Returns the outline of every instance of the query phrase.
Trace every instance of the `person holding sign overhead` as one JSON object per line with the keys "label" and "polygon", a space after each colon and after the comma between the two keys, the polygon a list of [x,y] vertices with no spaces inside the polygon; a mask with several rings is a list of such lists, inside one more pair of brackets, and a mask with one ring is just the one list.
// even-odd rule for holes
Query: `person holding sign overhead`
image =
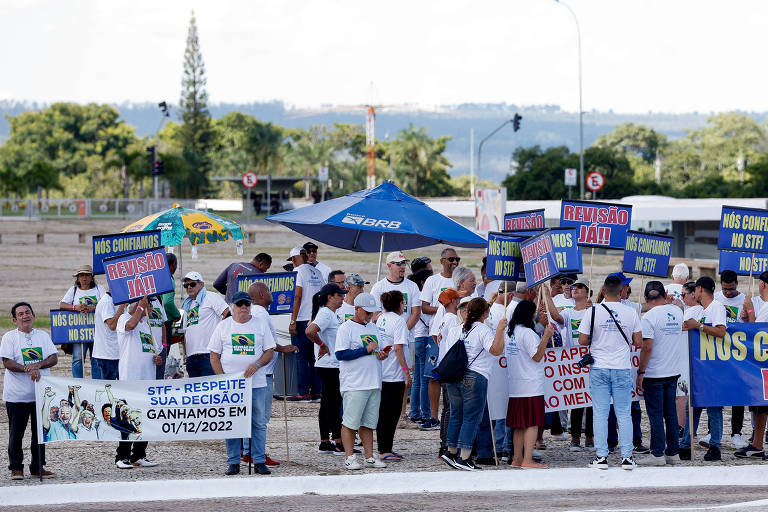
{"label": "person holding sign overhead", "polygon": [[[75,279],[74,287],[70,288],[60,302],[60,309],[76,311],[83,313],[91,313],[95,311],[97,303],[107,291],[95,282],[92,266],[88,265],[80,265],[73,275]],[[93,343],[72,343],[72,376],[76,378],[84,378],[83,366],[86,353],[90,351],[92,359]]]}
{"label": "person holding sign overhead", "polygon": [[207,292],[202,276],[199,272],[191,271],[185,275],[182,282],[188,296],[182,301],[182,309],[186,312],[185,331],[186,366],[189,377],[209,376],[214,374],[207,348],[211,333],[221,320],[229,316],[229,309],[225,301],[218,295]]}

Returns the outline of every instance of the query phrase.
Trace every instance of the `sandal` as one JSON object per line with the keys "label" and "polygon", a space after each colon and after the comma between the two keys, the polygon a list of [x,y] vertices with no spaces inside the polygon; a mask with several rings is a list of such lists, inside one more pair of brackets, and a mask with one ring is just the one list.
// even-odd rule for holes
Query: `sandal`
{"label": "sandal", "polygon": [[402,457],[397,456],[397,455],[393,453],[383,457],[379,457],[380,460],[386,462],[397,462],[402,460]]}
{"label": "sandal", "polygon": [[392,455],[401,458],[399,459],[404,459],[404,457],[403,455],[396,452],[392,452]]}

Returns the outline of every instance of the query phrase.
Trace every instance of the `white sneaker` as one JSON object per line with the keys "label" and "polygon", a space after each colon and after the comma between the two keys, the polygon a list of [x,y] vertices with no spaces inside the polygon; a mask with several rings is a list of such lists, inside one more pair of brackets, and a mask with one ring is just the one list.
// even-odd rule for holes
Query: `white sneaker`
{"label": "white sneaker", "polygon": [[571,438],[570,434],[566,433],[568,432],[563,432],[563,433],[559,435],[555,435],[551,436],[553,440],[563,441],[570,440]]}
{"label": "white sneaker", "polygon": [[159,465],[159,463],[157,462],[152,461],[146,458],[142,458],[132,463],[134,467],[154,467]]}
{"label": "white sneaker", "polygon": [[675,465],[679,464],[680,461],[679,456],[675,456],[665,455],[665,460],[667,465]]}
{"label": "white sneaker", "polygon": [[665,456],[655,456],[651,454],[638,460],[637,463],[642,466],[666,466],[666,460]]}
{"label": "white sneaker", "polygon": [[740,434],[735,434],[731,436],[730,443],[731,447],[736,450],[741,449],[746,447],[750,444],[744,440]]}
{"label": "white sneaker", "polygon": [[117,460],[115,464],[117,468],[122,469],[133,469],[134,466],[126,459],[127,460]]}
{"label": "white sneaker", "polygon": [[385,463],[377,457],[371,457],[365,459],[366,467],[381,468],[385,468],[387,467],[386,463]]}
{"label": "white sneaker", "polygon": [[705,448],[709,448],[709,442],[711,438],[711,434],[707,434],[699,440],[699,445]]}
{"label": "white sneaker", "polygon": [[360,470],[362,467],[358,461],[356,455],[353,454],[345,459],[344,467],[348,470]]}

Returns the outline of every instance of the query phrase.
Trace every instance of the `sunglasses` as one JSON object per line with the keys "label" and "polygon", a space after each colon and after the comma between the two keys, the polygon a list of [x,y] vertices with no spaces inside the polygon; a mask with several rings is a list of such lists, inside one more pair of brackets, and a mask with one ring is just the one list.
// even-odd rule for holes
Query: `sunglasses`
{"label": "sunglasses", "polygon": [[579,288],[587,289],[586,288],[584,285],[578,284],[580,285],[574,285],[570,286],[570,288],[571,290]]}
{"label": "sunglasses", "polygon": [[181,286],[186,289],[195,287],[199,283],[195,282],[188,282],[190,283],[185,283]]}
{"label": "sunglasses", "polygon": [[456,262],[456,263],[460,262],[461,258],[459,257],[446,257],[444,259],[450,262]]}
{"label": "sunglasses", "polygon": [[251,304],[250,302],[243,300],[242,300],[235,303],[235,306],[240,307],[246,306],[250,306]]}
{"label": "sunglasses", "polygon": [[391,264],[394,264],[398,266],[405,266],[407,264],[406,261],[402,261],[398,262],[394,262]]}

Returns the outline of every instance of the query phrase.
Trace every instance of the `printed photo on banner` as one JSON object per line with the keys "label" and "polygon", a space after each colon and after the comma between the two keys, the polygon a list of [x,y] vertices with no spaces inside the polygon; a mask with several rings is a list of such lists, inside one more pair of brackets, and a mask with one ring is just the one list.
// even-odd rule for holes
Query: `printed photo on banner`
{"label": "printed photo on banner", "polygon": [[523,261],[526,283],[528,287],[532,287],[542,282],[550,279],[559,273],[557,266],[555,253],[549,229],[538,235],[530,238],[520,244],[520,248]]}
{"label": "printed photo on banner", "polygon": [[524,281],[525,277],[523,267],[523,263],[520,250],[520,243],[525,241],[525,237],[510,235],[491,231],[488,235],[487,257],[486,264],[486,277],[489,279],[494,279],[510,281]]}
{"label": "printed photo on banner", "polygon": [[140,232],[99,235],[93,236],[92,241],[93,269],[93,274],[105,274],[103,259],[111,257],[118,256],[134,252],[158,248],[161,246],[161,232],[157,230]]}
{"label": "printed photo on banner", "polygon": [[94,341],[94,312],[85,313],[69,310],[50,310],[51,338],[54,344],[69,343],[89,343]]}
{"label": "printed photo on banner", "polygon": [[202,439],[219,439],[250,436],[251,415],[251,380],[245,378],[242,372],[237,374],[159,381],[110,381],[43,376],[35,386],[38,437],[45,443],[57,441],[144,441]]}
{"label": "printed photo on banner", "polygon": [[152,250],[135,252],[119,256],[104,259],[105,274],[112,296],[115,305],[136,301],[145,296],[154,296],[173,291],[173,280],[170,272],[164,247],[160,247]]}
{"label": "printed photo on banner", "polygon": [[718,274],[726,270],[733,270],[737,275],[744,276],[750,276],[750,265],[752,269],[751,275],[757,276],[768,270],[768,254],[764,254],[747,252],[721,250],[719,253],[719,259]]}
{"label": "printed photo on banner", "polygon": [[[576,273],[583,273],[582,256],[582,249],[577,243],[578,234],[576,228],[556,227],[554,228],[549,228],[555,253],[558,270],[561,273],[571,272]],[[502,233],[506,234],[528,238],[542,233],[542,229],[535,229],[533,230],[520,230],[508,231],[506,230]]]}
{"label": "printed photo on banner", "polygon": [[768,244],[765,237],[768,233],[768,210],[762,209],[727,206],[723,205],[721,213],[721,218],[718,235],[718,249],[724,250],[763,253],[768,253]]}
{"label": "printed photo on banner", "polygon": [[276,272],[274,273],[267,273],[238,275],[236,282],[237,291],[247,292],[249,287],[254,283],[260,282],[266,285],[272,295],[273,300],[268,310],[269,315],[287,314],[292,312],[295,293],[296,279],[296,272]]}
{"label": "printed photo on banner", "polygon": [[576,228],[578,233],[578,244],[583,246],[624,249],[626,234],[631,225],[632,206],[621,204],[590,201],[568,200],[562,200],[561,205],[560,226]]}
{"label": "printed photo on banner", "polygon": [[540,230],[544,229],[545,225],[544,209],[539,209],[508,213],[504,214],[504,231],[534,230]]}
{"label": "printed photo on banner", "polygon": [[[695,407],[720,406],[768,406],[768,323],[727,323],[725,338],[717,338],[695,329],[688,331],[690,343],[690,373],[692,402]],[[716,386],[711,384],[717,382]]]}
{"label": "printed photo on banner", "polygon": [[669,262],[672,250],[673,237],[634,231],[627,231],[622,271],[625,272],[649,276],[667,277]]}

